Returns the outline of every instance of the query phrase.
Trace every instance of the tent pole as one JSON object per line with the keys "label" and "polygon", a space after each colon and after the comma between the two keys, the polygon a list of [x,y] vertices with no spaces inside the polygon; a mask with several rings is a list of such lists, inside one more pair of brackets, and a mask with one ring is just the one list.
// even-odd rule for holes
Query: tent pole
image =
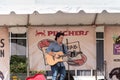
{"label": "tent pole", "polygon": [[[31,71],[29,69],[30,69],[30,64],[29,64],[29,44],[28,44],[29,40],[28,40],[28,32],[27,32],[27,40],[26,41],[27,41],[26,45],[27,44],[26,53],[27,54],[26,57],[27,57],[27,61],[26,62],[27,63],[27,77],[29,76],[29,72]],[[28,31],[28,30],[27,30]]]}
{"label": "tent pole", "polygon": [[97,80],[97,68],[95,71],[95,80]]}
{"label": "tent pole", "polygon": [[29,73],[30,71],[30,65],[29,61],[30,63],[29,56],[29,41],[28,32],[29,20],[29,15],[28,13],[27,22],[27,28],[26,32],[27,36],[27,51],[26,49],[27,53],[26,51],[27,55],[27,77],[31,75]]}

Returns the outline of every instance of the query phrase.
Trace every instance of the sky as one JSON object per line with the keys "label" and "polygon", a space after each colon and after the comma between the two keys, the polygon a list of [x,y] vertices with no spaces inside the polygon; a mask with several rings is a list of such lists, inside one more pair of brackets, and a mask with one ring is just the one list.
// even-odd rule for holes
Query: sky
{"label": "sky", "polygon": [[102,10],[107,10],[109,12],[120,12],[120,0],[0,0],[0,14],[3,13],[11,13],[9,12],[14,11],[16,13],[24,13],[22,14],[26,13],[26,14],[28,13],[32,13],[34,11],[38,11],[40,13],[52,13],[56,12],[60,10],[64,12],[71,12],[69,13],[73,12],[71,13],[79,12],[80,10],[84,10],[86,12],[94,13],[104,11]]}

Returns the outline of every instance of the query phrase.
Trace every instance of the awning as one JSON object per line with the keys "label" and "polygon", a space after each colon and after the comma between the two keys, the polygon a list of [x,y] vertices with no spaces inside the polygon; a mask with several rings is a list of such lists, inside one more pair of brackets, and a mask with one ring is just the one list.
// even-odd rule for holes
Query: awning
{"label": "awning", "polygon": [[71,26],[69,25],[80,26],[89,26],[93,25],[100,26],[110,25],[110,26],[114,25],[112,26],[119,26],[120,24],[120,13],[109,13],[105,11],[104,11],[101,13],[86,13],[83,11],[81,11],[77,13],[66,13],[59,11],[56,13],[40,14],[36,11],[32,14],[15,14],[15,13],[0,15],[0,26],[13,26],[15,27],[22,26],[26,27],[24,26],[38,26],[42,25],[40,26],[46,25],[53,26],[57,25],[58,27],[59,25],[62,26],[68,25]]}

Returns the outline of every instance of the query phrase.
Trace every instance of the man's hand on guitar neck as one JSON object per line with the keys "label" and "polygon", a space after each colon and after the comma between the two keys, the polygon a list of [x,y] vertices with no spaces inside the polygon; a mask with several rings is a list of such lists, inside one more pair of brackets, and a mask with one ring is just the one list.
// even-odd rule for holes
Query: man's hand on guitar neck
{"label": "man's hand on guitar neck", "polygon": [[78,51],[71,51],[73,52],[68,52],[70,53],[70,57],[75,57],[80,54],[84,54],[83,53],[82,51],[76,52]]}
{"label": "man's hand on guitar neck", "polygon": [[77,52],[80,54],[83,54],[83,52],[81,51]]}

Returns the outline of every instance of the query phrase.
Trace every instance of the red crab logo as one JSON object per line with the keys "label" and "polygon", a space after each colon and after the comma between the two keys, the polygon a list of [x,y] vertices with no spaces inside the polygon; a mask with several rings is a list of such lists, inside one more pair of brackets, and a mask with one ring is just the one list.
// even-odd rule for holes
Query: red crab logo
{"label": "red crab logo", "polygon": [[[85,56],[84,54],[80,52],[76,57],[75,55],[75,59],[70,58],[72,59],[69,61],[68,62],[69,65],[76,66],[80,66],[84,64],[87,60],[86,54]],[[46,47],[47,47],[51,44],[49,43],[55,42],[53,40],[49,39],[44,39],[38,42],[38,48],[43,51],[44,51],[43,48]],[[79,58],[76,58],[77,57]]]}
{"label": "red crab logo", "polygon": [[52,41],[53,43],[54,41],[50,39],[44,39],[38,42],[38,47],[41,51],[43,47],[48,47]]}

